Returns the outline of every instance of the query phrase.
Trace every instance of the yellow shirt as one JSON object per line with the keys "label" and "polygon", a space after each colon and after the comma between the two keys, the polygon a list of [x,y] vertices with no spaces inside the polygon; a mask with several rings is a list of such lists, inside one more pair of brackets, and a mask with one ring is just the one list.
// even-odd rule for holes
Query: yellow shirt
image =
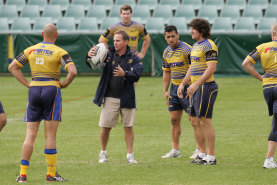
{"label": "yellow shirt", "polygon": [[191,50],[191,46],[188,44],[184,42],[180,41],[180,42],[176,48],[172,48],[169,46],[164,50],[163,57],[163,64],[162,69],[165,71],[170,71],[171,73],[171,80],[174,85],[180,85],[180,84],[185,76],[186,76],[190,63],[190,59],[189,58]]}
{"label": "yellow shirt", "polygon": [[[207,68],[207,64],[210,63],[217,63],[218,49],[217,47],[212,40],[208,39],[195,43],[192,48],[191,55],[191,82],[193,83],[197,81],[204,73]],[[205,81],[208,82],[214,81],[214,75],[210,75],[212,76],[210,78]]]}
{"label": "yellow shirt", "polygon": [[263,80],[263,85],[276,84],[277,84],[277,40],[276,40],[266,43],[260,45],[247,56],[251,61],[253,64],[257,63],[261,58],[261,62],[264,73]]}
{"label": "yellow shirt", "polygon": [[25,64],[29,63],[32,76],[32,81],[30,85],[33,86],[55,86],[60,87],[59,83],[60,77],[60,69],[62,64],[66,70],[68,65],[73,64],[73,62],[69,54],[63,49],[53,44],[54,43],[41,42],[26,49],[19,55],[14,59],[17,64],[22,68]]}
{"label": "yellow shirt", "polygon": [[143,25],[133,21],[130,21],[132,22],[128,25],[125,25],[122,23],[121,22],[113,25],[108,28],[101,36],[101,38],[102,38],[107,42],[114,36],[115,32],[119,30],[123,30],[128,34],[130,38],[128,46],[129,45],[130,47],[132,52],[137,52],[138,50],[138,39],[139,35],[142,39],[144,39],[149,36],[149,35],[144,26]]}

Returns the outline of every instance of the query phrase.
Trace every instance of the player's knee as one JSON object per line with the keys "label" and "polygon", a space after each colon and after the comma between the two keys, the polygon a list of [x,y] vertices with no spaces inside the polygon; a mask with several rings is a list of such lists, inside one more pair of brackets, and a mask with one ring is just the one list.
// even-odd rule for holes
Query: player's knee
{"label": "player's knee", "polygon": [[171,123],[173,126],[177,126],[180,125],[180,120],[173,118],[171,118]]}

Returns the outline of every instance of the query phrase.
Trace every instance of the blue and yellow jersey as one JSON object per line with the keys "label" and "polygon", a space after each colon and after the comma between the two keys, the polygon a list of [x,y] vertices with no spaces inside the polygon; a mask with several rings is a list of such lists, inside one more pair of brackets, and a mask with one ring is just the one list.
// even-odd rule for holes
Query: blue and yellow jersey
{"label": "blue and yellow jersey", "polygon": [[60,69],[62,64],[66,70],[68,65],[73,64],[73,62],[69,54],[63,49],[53,44],[54,43],[41,42],[26,49],[19,55],[14,59],[17,64],[22,68],[25,64],[29,63],[32,76],[32,81],[30,85],[33,86],[51,86],[49,85],[60,87],[59,83],[60,77]]}
{"label": "blue and yellow jersey", "polygon": [[191,46],[188,44],[184,42],[180,41],[180,42],[176,48],[172,48],[169,46],[164,50],[163,57],[163,64],[162,69],[165,71],[170,71],[171,73],[171,80],[174,85],[180,85],[183,79],[186,75],[189,68],[190,62],[190,58],[189,58],[191,50]]}
{"label": "blue and yellow jersey", "polygon": [[256,47],[256,49],[251,52],[251,53],[246,57],[250,59],[253,64],[257,63],[261,58],[261,62],[264,73],[263,80],[263,85],[276,84],[277,84],[277,40],[274,40],[274,41],[262,44]]}
{"label": "blue and yellow jersey", "polygon": [[128,34],[130,38],[128,46],[129,45],[130,47],[132,52],[137,52],[138,50],[138,39],[139,35],[142,39],[144,39],[149,36],[149,35],[144,26],[143,25],[133,21],[130,21],[132,22],[128,25],[125,25],[122,23],[121,22],[113,25],[108,28],[101,36],[101,38],[102,38],[107,42],[114,36],[115,32],[119,30],[123,30]]}
{"label": "blue and yellow jersey", "polygon": [[[192,48],[191,55],[191,82],[193,83],[197,81],[204,73],[207,68],[207,64],[210,63],[217,63],[218,52],[218,48],[217,47],[212,40],[208,39],[207,39],[200,42],[195,43]],[[210,78],[205,81],[208,82],[214,81],[214,75],[210,75],[212,76]]]}

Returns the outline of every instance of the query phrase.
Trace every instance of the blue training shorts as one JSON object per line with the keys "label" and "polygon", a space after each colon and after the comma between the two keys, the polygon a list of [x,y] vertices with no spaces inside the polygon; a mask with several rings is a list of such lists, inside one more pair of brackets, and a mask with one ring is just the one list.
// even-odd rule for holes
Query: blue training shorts
{"label": "blue training shorts", "polygon": [[173,98],[169,98],[169,104],[170,104],[168,108],[169,112],[170,111],[185,110],[188,114],[189,110],[189,99],[187,98],[185,98],[187,93],[187,88],[190,86],[186,85],[184,88],[184,90],[183,94],[184,98],[179,98],[177,95],[177,91],[179,86],[172,84],[171,85],[170,92],[170,96]]}
{"label": "blue training shorts", "polygon": [[0,114],[3,113],[5,113],[1,102],[0,100]]}
{"label": "blue training shorts", "polygon": [[43,120],[52,120],[61,121],[62,105],[62,99],[61,95],[60,88],[59,88],[55,86],[31,86],[29,89],[28,98],[28,102],[25,116],[24,121],[27,122],[37,122]]}
{"label": "blue training shorts", "polygon": [[268,85],[264,85],[263,88],[263,92],[265,100],[268,106],[269,116],[271,116],[274,114],[272,113],[277,113],[277,84],[272,84]]}
{"label": "blue training shorts", "polygon": [[195,116],[199,117],[212,118],[213,108],[218,92],[218,86],[216,82],[205,82],[204,84],[200,85],[198,89],[192,97],[192,106],[190,110],[190,116]]}

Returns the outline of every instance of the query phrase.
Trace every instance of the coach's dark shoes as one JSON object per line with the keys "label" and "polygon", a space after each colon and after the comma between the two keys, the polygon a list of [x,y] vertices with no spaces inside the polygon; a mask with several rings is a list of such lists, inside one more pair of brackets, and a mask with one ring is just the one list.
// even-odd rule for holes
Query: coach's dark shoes
{"label": "coach's dark shoes", "polygon": [[18,176],[18,179],[17,177],[16,182],[26,182],[27,180],[27,179],[26,175],[20,175],[22,176]]}
{"label": "coach's dark shoes", "polygon": [[55,177],[49,176],[51,175],[46,175],[46,180],[47,182],[60,181],[58,182],[68,181],[68,179],[65,179],[62,177],[57,173],[56,173]]}

